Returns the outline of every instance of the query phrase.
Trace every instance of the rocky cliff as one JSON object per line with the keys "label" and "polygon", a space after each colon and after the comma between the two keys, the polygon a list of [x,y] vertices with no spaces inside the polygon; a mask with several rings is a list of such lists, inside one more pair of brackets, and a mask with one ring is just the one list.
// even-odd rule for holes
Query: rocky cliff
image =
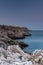
{"label": "rocky cliff", "polygon": [[31,36],[31,34],[30,34],[28,29],[24,27],[20,27],[10,26],[4,25],[0,25],[0,65],[43,65],[43,50],[35,50],[32,54],[26,53],[22,50],[24,47],[28,46],[28,45],[22,42],[16,40],[20,39],[23,39],[27,36]]}
{"label": "rocky cliff", "polygon": [[27,36],[32,36],[30,35],[32,34],[28,33],[28,29],[25,27],[20,27],[12,26],[4,25],[0,25],[0,46],[1,46],[6,49],[8,49],[6,48],[10,45],[14,45],[14,44],[18,45],[22,48],[27,47],[25,46],[29,46],[28,45],[22,42],[16,41],[18,39],[23,39]]}

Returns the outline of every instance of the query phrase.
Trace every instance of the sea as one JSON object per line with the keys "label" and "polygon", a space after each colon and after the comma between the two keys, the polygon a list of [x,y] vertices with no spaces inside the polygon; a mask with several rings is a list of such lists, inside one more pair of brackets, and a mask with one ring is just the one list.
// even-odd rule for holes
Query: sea
{"label": "sea", "polygon": [[31,54],[34,50],[39,49],[43,50],[43,30],[33,30],[28,32],[32,34],[32,36],[27,37],[21,41],[25,42],[24,43],[28,44],[28,47],[27,47],[23,49],[25,52],[30,52]]}

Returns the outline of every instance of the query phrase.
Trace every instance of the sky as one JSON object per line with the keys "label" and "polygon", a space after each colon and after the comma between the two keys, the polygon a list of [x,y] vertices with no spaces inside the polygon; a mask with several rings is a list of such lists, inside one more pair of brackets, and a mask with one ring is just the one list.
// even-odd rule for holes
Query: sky
{"label": "sky", "polygon": [[26,27],[32,30],[43,30],[43,0],[0,0],[0,23],[2,26],[3,24],[6,25],[21,26]]}

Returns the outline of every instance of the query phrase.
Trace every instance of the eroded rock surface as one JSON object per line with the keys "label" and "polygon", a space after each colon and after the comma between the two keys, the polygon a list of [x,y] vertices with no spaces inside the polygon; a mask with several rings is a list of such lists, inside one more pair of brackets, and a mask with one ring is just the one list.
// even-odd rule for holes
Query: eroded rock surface
{"label": "eroded rock surface", "polygon": [[31,55],[26,53],[17,45],[12,45],[8,46],[7,50],[3,49],[5,48],[0,47],[0,65],[43,65],[43,50],[35,50]]}
{"label": "eroded rock surface", "polygon": [[[26,64],[24,65],[28,64],[26,65],[33,63],[30,61],[28,63],[28,60],[31,56],[28,54],[23,52],[23,50],[17,45],[12,45],[7,47],[9,48],[6,50],[5,49],[0,47],[0,65],[4,65],[4,64],[8,65],[6,64],[11,65],[17,65],[15,64],[20,65]],[[30,63],[30,62],[31,62],[32,63]]]}
{"label": "eroded rock surface", "polygon": [[[1,33],[3,33],[5,36],[7,33],[8,37],[9,37],[13,39],[22,39],[26,37],[24,36],[30,36],[32,35],[28,33],[28,29],[24,27],[19,27],[13,26],[1,25],[0,26]],[[5,33],[6,34],[4,34],[4,33]]]}
{"label": "eroded rock surface", "polygon": [[22,42],[15,40],[18,39],[22,39],[26,37],[27,36],[32,36],[30,35],[32,34],[28,33],[28,29],[24,27],[20,27],[10,26],[4,25],[0,25],[0,65],[43,65],[43,50],[35,50],[32,54],[26,53],[20,48],[22,48],[27,47],[25,46],[29,46],[28,45]]}
{"label": "eroded rock surface", "polygon": [[28,45],[22,42],[16,41],[16,39],[23,39],[27,36],[31,36],[32,35],[28,33],[28,29],[24,27],[20,27],[10,26],[4,25],[0,25],[0,46],[6,49],[8,49],[6,48],[10,45],[15,45],[13,44],[18,45],[22,48],[27,47],[25,46],[29,46]]}

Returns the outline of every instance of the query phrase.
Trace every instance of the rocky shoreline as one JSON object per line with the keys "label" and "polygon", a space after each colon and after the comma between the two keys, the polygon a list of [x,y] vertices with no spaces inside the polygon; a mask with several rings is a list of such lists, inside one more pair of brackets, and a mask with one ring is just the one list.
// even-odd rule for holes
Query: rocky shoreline
{"label": "rocky shoreline", "polygon": [[5,25],[0,25],[0,46],[3,45],[5,49],[6,47],[6,50],[9,45],[14,45],[14,44],[18,45],[22,48],[27,47],[25,46],[29,46],[23,42],[17,41],[19,39],[23,39],[27,36],[32,36],[30,35],[32,34],[28,33],[28,29],[24,27],[18,27]]}
{"label": "rocky shoreline", "polygon": [[18,27],[14,26],[2,25],[0,25],[0,65],[43,65],[43,50],[35,50],[32,54],[26,53],[22,50],[24,48],[28,46],[28,45],[23,42],[17,41],[17,39],[23,39],[27,36],[31,36],[32,35],[28,32],[29,30],[25,27],[20,27],[16,26]]}

